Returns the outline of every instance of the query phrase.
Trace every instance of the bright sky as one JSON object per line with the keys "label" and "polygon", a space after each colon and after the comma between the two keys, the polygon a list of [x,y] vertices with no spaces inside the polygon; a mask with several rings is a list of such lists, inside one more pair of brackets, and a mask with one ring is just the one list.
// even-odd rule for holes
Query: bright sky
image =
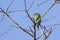
{"label": "bright sky", "polygon": [[[6,15],[3,20],[4,21],[0,21],[0,35],[10,28],[12,29],[9,31],[9,32],[2,36],[0,36],[0,40],[33,40],[33,38],[24,32],[20,29],[13,27],[10,26],[15,26],[15,24],[11,21],[10,20]],[[60,16],[60,4],[56,3],[58,4],[55,4],[49,12],[44,16],[42,20],[43,20],[54,17],[55,15],[56,18],[43,22],[42,25],[48,26],[54,24],[60,23],[60,18],[59,20]],[[29,29],[29,25],[31,28],[33,24],[32,23],[29,18],[28,18],[26,13],[21,11],[22,12],[16,12],[8,13],[12,18],[24,28]],[[53,2],[55,0],[50,0],[44,4],[43,4],[38,7],[37,4],[41,3],[42,2],[47,1],[45,0],[35,0],[33,5],[29,11],[30,16],[33,18],[35,13],[36,13],[36,12],[41,14],[42,16],[43,14]],[[14,0],[14,1],[10,7],[8,11],[22,10],[24,10],[24,0]],[[52,33],[49,37],[48,40],[60,40],[60,25],[56,25],[58,26],[54,26],[52,27],[56,27]],[[12,0],[0,0],[0,7],[2,7],[2,9],[6,10],[9,4]],[[27,4],[27,10],[31,4],[33,1],[34,0],[26,0]],[[0,13],[0,20],[2,17],[2,13]],[[38,32],[37,35],[40,35],[42,33]],[[38,29],[38,31],[39,31],[39,30]],[[40,37],[40,39],[41,39],[41,38]]]}

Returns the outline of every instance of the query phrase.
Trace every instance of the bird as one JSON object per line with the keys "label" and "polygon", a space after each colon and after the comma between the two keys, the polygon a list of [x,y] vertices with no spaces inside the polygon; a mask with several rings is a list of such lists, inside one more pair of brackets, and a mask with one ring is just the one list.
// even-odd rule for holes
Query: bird
{"label": "bird", "polygon": [[35,13],[34,16],[34,22],[37,27],[38,29],[39,27],[39,26],[41,23],[41,15],[39,13]]}

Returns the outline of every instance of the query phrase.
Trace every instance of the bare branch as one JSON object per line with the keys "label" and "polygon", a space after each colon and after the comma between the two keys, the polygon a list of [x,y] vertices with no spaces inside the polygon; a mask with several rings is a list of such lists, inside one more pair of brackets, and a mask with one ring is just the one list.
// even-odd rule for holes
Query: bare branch
{"label": "bare branch", "polygon": [[[4,14],[3,14],[1,20],[0,21],[3,21],[4,17]],[[3,12],[1,9],[1,7],[0,8],[1,11],[0,11],[2,14]]]}
{"label": "bare branch", "polygon": [[0,35],[0,37],[4,36],[5,34],[11,30],[11,28],[8,28],[5,32]]}
{"label": "bare branch", "polygon": [[42,34],[42,40],[46,40],[46,36],[45,32],[44,32],[42,27],[40,25],[40,30]]}
{"label": "bare branch", "polygon": [[45,26],[41,25],[40,24],[41,28],[42,28],[47,31],[48,31]]}
{"label": "bare branch", "polygon": [[36,27],[34,23],[34,40],[36,40]]}
{"label": "bare branch", "polygon": [[[51,34],[54,29],[51,28],[53,27],[49,28],[47,32],[44,32],[46,33],[44,34],[49,33],[49,36],[51,31]],[[43,36],[44,35],[39,35],[41,36],[37,37],[37,40]],[[47,40],[47,36],[46,34],[46,38]]]}
{"label": "bare branch", "polygon": [[8,7],[7,6],[6,13],[13,2],[15,0],[12,0]]}
{"label": "bare branch", "polygon": [[56,23],[58,24],[55,24],[47,26],[45,27],[48,27],[60,25],[60,23]]}
{"label": "bare branch", "polygon": [[[41,36],[37,37],[37,40],[43,36],[44,35],[39,35]],[[47,33],[47,32],[46,31],[46,33]]]}
{"label": "bare branch", "polygon": [[30,16],[27,10],[26,11],[27,15],[32,22],[34,23],[34,22]]}
{"label": "bare branch", "polygon": [[25,10],[26,13],[30,20],[34,23],[28,12],[26,4],[26,0],[24,0]]}
{"label": "bare branch", "polygon": [[33,31],[29,25],[29,28],[33,35]]}
{"label": "bare branch", "polygon": [[26,1],[27,0],[24,0],[25,10],[27,10]]}
{"label": "bare branch", "polygon": [[28,7],[28,12],[32,6],[34,2],[34,0],[33,1],[29,8]]}
{"label": "bare branch", "polygon": [[54,19],[55,18],[57,17],[54,17],[56,16],[52,17],[42,21],[40,22],[43,22]]}
{"label": "bare branch", "polygon": [[41,36],[37,37],[37,40],[43,36],[44,35],[39,35]]}
{"label": "bare branch", "polygon": [[1,20],[0,21],[3,21],[4,17],[5,17],[3,13]]}
{"label": "bare branch", "polygon": [[[21,29],[15,26],[11,25],[11,27],[14,27],[19,29]],[[31,30],[25,29],[27,31],[31,32]]]}
{"label": "bare branch", "polygon": [[51,33],[55,30],[51,28],[53,27],[51,27],[48,32],[46,38],[47,39],[51,34]]}
{"label": "bare branch", "polygon": [[27,33],[28,34],[33,37],[33,35],[28,32],[23,28],[16,22],[14,22],[16,21],[12,19],[10,15],[8,15],[2,8],[0,9],[4,12],[2,13],[5,14],[15,25],[23,31]]}
{"label": "bare branch", "polygon": [[37,4],[39,6],[49,1],[50,0],[47,0],[41,3]]}
{"label": "bare branch", "polygon": [[19,12],[24,11],[26,10],[16,10],[14,11],[7,11],[7,13]]}
{"label": "bare branch", "polygon": [[50,4],[50,7],[46,10],[42,16],[42,18],[46,15],[49,10],[55,5],[55,2],[53,2],[51,6]]}

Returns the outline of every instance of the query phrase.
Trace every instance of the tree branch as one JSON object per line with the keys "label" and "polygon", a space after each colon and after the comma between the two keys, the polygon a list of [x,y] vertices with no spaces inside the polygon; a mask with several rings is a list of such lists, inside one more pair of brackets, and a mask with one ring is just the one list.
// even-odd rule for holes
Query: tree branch
{"label": "tree branch", "polygon": [[13,11],[7,11],[7,13],[17,12],[26,11],[24,10],[17,10]]}
{"label": "tree branch", "polygon": [[33,31],[29,25],[29,28],[33,35]]}
{"label": "tree branch", "polygon": [[40,30],[42,34],[42,40],[46,40],[46,36],[45,32],[44,32],[42,27],[40,25]]}
{"label": "tree branch", "polygon": [[6,13],[13,2],[15,0],[12,0],[8,7],[7,6]]}
{"label": "tree branch", "polygon": [[24,0],[25,6],[25,11],[31,21],[34,23],[34,22],[30,16],[28,12],[26,4],[26,0]]}
{"label": "tree branch", "polygon": [[34,23],[34,40],[36,40],[36,27]]}
{"label": "tree branch", "polygon": [[47,34],[46,39],[50,36],[52,32],[53,32],[52,27],[51,27]]}
{"label": "tree branch", "polygon": [[10,15],[8,15],[0,6],[1,11],[2,9],[3,14],[7,16],[16,26],[28,34],[33,37],[33,35],[28,32],[23,28],[16,22],[12,19]]}
{"label": "tree branch", "polygon": [[11,30],[11,28],[8,28],[5,32],[0,35],[0,37],[1,37],[5,34]]}
{"label": "tree branch", "polygon": [[3,21],[4,17],[4,15],[2,15],[2,17],[0,21]]}
{"label": "tree branch", "polygon": [[24,0],[25,10],[27,10],[26,1],[27,0]]}
{"label": "tree branch", "polygon": [[49,10],[55,5],[55,2],[53,2],[51,6],[50,4],[50,6],[45,12],[42,16],[42,18],[46,15]]}
{"label": "tree branch", "polygon": [[60,23],[56,23],[58,24],[55,24],[47,26],[45,27],[48,27],[60,25]]}
{"label": "tree branch", "polygon": [[28,12],[32,6],[34,2],[34,0],[33,1],[29,8],[28,7]]}
{"label": "tree branch", "polygon": [[49,1],[50,0],[47,0],[41,3],[37,4],[39,6]]}
{"label": "tree branch", "polygon": [[55,17],[56,19],[55,15],[54,17],[49,18],[42,21],[40,22],[43,22],[54,19]]}

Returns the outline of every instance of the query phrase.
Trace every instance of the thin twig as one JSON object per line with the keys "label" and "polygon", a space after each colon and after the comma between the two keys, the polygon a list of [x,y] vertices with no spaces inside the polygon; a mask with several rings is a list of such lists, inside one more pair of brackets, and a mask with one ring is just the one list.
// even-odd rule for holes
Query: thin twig
{"label": "thin twig", "polygon": [[46,36],[45,32],[44,32],[42,27],[40,25],[40,30],[42,34],[42,40],[46,40]]}
{"label": "thin twig", "polygon": [[30,16],[27,10],[26,11],[27,15],[32,22],[34,23],[34,22]]}
{"label": "thin twig", "polygon": [[8,28],[5,32],[0,35],[0,37],[1,37],[11,30],[11,28]]}
{"label": "thin twig", "polygon": [[24,11],[26,10],[16,10],[14,11],[7,11],[7,13],[19,12]]}
{"label": "thin twig", "polygon": [[55,24],[47,26],[45,27],[48,27],[60,25],[60,23],[56,23],[58,24]]}
{"label": "thin twig", "polygon": [[47,34],[46,39],[49,37],[54,30],[56,28],[52,29],[52,27],[51,27]]}
{"label": "thin twig", "polygon": [[28,7],[28,12],[32,6],[34,2],[34,0],[33,1],[29,8]]}
{"label": "thin twig", "polygon": [[[18,27],[11,25],[11,27],[14,27],[20,29]],[[27,31],[31,32],[31,30],[25,29]]]}
{"label": "thin twig", "polygon": [[[37,37],[37,40],[43,36],[44,35],[39,35],[41,36]],[[50,27],[46,33],[45,31],[45,34],[49,32],[50,29],[51,31],[51,29]],[[47,35],[46,36],[47,38]]]}
{"label": "thin twig", "polygon": [[33,35],[33,31],[29,25],[29,28]]}
{"label": "thin twig", "polygon": [[46,10],[42,16],[42,18],[46,15],[49,10],[55,5],[55,2],[53,2],[51,6],[50,4],[50,7]]}
{"label": "thin twig", "polygon": [[39,6],[49,1],[50,0],[47,0],[41,3],[37,4]]}
{"label": "thin twig", "polygon": [[43,22],[54,19],[55,17],[56,19],[55,15],[54,17],[49,18],[42,21],[40,22]]}
{"label": "thin twig", "polygon": [[44,30],[48,31],[45,26],[41,25],[40,25]]}
{"label": "thin twig", "polygon": [[12,0],[6,10],[6,12],[7,12],[9,8],[12,4],[14,0]]}
{"label": "thin twig", "polygon": [[[0,21],[3,21],[4,17],[4,14],[3,14],[1,20]],[[1,12],[0,10],[0,12],[3,13],[1,9],[0,7]]]}
{"label": "thin twig", "polygon": [[27,10],[26,1],[27,0],[24,0],[25,10]]}
{"label": "thin twig", "polygon": [[3,14],[2,17],[0,21],[4,21],[3,20],[5,16]]}

